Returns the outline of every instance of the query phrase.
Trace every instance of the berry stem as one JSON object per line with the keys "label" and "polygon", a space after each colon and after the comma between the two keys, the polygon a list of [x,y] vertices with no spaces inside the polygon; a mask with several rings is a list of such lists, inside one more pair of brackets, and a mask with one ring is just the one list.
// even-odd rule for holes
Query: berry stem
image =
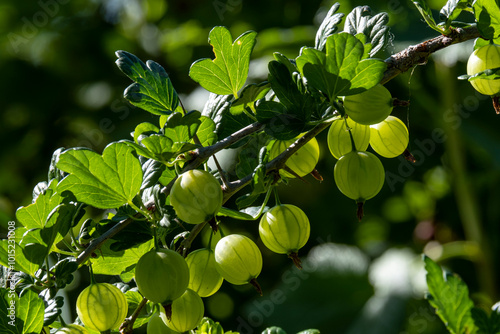
{"label": "berry stem", "polygon": [[496,113],[496,114],[500,114],[500,96],[496,95],[494,96],[492,96],[492,100],[494,109]]}
{"label": "berry stem", "polygon": [[297,252],[293,252],[288,255],[288,257],[293,261],[295,265],[298,269],[302,269],[301,260],[299,257]]}
{"label": "berry stem", "polygon": [[416,161],[415,157],[414,157],[408,149],[404,149],[406,150],[402,153],[405,159],[410,162],[415,163]]}
{"label": "berry stem", "polygon": [[361,222],[362,218],[363,218],[364,214],[363,208],[364,202],[357,202],[357,217],[359,222]]}
{"label": "berry stem", "polygon": [[256,278],[252,278],[249,283],[254,287],[261,297],[262,296],[263,296],[262,290],[259,283],[257,282]]}
{"label": "berry stem", "polygon": [[172,312],[172,303],[167,304],[163,305],[162,305],[165,311],[166,316],[169,321],[171,320]]}

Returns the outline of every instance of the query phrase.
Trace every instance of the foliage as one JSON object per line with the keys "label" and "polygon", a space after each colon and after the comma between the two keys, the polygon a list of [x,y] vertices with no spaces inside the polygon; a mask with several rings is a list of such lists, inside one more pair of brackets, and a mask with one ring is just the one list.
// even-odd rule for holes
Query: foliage
{"label": "foliage", "polygon": [[[251,55],[258,39],[256,31],[247,31],[234,40],[228,28],[217,26],[210,31],[209,39],[215,58],[198,60],[191,65],[189,76],[211,94],[202,112],[186,110],[166,70],[154,60],[145,61],[127,51],[117,51],[117,67],[134,82],[125,89],[124,96],[131,104],[157,117],[155,123],[144,122],[137,124],[129,139],[113,142],[106,146],[101,154],[89,148],[58,149],[54,152],[47,179],[35,187],[32,203],[17,210],[16,217],[19,224],[14,237],[2,241],[0,262],[6,269],[6,285],[0,288],[2,320],[0,327],[5,333],[40,333],[45,325],[55,329],[66,325],[57,321],[64,301],[55,294],[73,281],[74,274],[79,268],[88,267],[93,281],[94,274],[119,275],[123,283],[116,284],[126,295],[130,315],[122,325],[126,334],[147,323],[160,306],[166,309],[167,326],[178,304],[155,305],[130,287],[138,259],[154,249],[167,248],[186,256],[202,231],[209,229],[210,239],[220,230],[227,231],[220,217],[256,222],[266,210],[273,191],[278,205],[277,187],[290,182],[280,171],[296,174],[285,164],[298,150],[316,137],[339,117],[345,117],[342,99],[368,91],[384,80],[389,63],[374,57],[391,43],[386,13],[373,15],[368,6],[354,8],[347,16],[343,32],[337,30],[343,17],[336,3],[328,12],[316,34],[315,47],[302,47],[298,56],[292,60],[277,51],[268,65],[268,80],[257,83],[248,83]],[[431,303],[451,333],[499,333],[498,307],[489,315],[482,309],[474,308],[466,285],[456,276],[443,277],[440,268],[426,256],[427,282]],[[193,227],[186,224],[171,204],[170,192],[180,174],[199,168],[214,175],[223,192],[223,208]],[[499,11],[493,0],[471,2],[450,0],[440,11],[441,24],[435,21],[431,8],[422,0],[415,0],[415,4],[429,26],[441,34],[452,36],[459,28],[476,26],[481,37],[493,40],[499,37],[500,27]],[[249,237],[241,236],[248,244],[218,245],[214,254],[222,276],[235,284],[251,283],[262,293],[256,279],[262,267],[259,248]],[[209,167],[208,160],[229,147],[238,148],[236,180],[215,161],[215,167]],[[368,196],[356,194],[369,180],[360,183],[356,175],[348,175],[357,181],[347,195],[360,204],[380,192],[382,177]],[[195,333],[224,333],[221,324],[203,318]],[[292,140],[286,150],[276,156],[270,156],[267,151],[275,140]],[[473,11],[475,22],[456,22],[462,11]],[[84,219],[89,213],[109,209],[99,218]],[[269,327],[262,333],[286,333],[280,327]],[[358,155],[351,135],[353,151],[340,158]],[[11,248],[16,249],[15,264],[10,262]],[[238,193],[234,210],[228,200]],[[320,333],[315,328],[300,333]],[[383,167],[379,163],[376,169],[383,176]],[[322,181],[322,176],[313,171],[314,178]],[[228,240],[238,234],[230,234],[220,240]],[[371,169],[360,166],[359,174]],[[236,248],[245,246],[252,249],[242,251]],[[240,269],[233,273],[235,261]],[[51,266],[49,259],[58,261]]]}

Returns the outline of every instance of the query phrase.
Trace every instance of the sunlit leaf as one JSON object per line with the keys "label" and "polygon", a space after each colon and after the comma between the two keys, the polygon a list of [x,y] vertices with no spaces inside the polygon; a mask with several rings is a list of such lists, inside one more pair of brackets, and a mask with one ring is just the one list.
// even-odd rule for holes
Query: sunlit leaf
{"label": "sunlit leaf", "polygon": [[209,35],[209,42],[213,47],[215,59],[201,59],[192,64],[189,74],[192,79],[209,91],[221,95],[227,95],[231,94],[237,97],[239,91],[243,86],[247,78],[249,66],[250,56],[256,41],[256,37],[257,33],[253,31],[248,31],[237,38],[233,44],[231,34],[227,28],[219,26],[213,28]]}
{"label": "sunlit leaf", "polygon": [[303,48],[302,53],[297,59],[297,65],[301,72],[307,79],[310,85],[321,91],[328,96],[331,101],[338,96],[346,96],[360,93],[373,87],[380,82],[387,65],[382,61],[377,59],[362,59],[364,52],[364,45],[359,39],[352,35],[347,33],[339,33],[331,36],[327,39],[325,53],[312,48]]}
{"label": "sunlit leaf", "polygon": [[133,153],[133,149],[122,143],[112,143],[104,149],[102,156],[90,150],[84,149],[70,149],[61,154],[57,167],[71,174],[62,180],[58,186],[58,191],[62,192],[67,191],[71,191],[79,201],[95,207],[104,209],[111,208],[116,208],[126,203],[132,202],[133,198],[137,195],[142,183],[142,169],[139,160]]}

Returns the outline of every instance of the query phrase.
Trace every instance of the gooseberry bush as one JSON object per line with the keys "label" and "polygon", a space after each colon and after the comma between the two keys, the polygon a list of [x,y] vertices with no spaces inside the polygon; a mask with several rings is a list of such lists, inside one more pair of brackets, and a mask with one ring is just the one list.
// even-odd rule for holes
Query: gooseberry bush
{"label": "gooseberry bush", "polygon": [[[2,241],[0,261],[6,272],[8,285],[1,288],[0,330],[4,333],[108,333],[112,332],[131,333],[142,326],[149,333],[225,333],[217,319],[204,318],[204,298],[214,295],[223,284],[253,285],[259,294],[266,294],[267,288],[257,282],[265,261],[258,243],[274,253],[288,255],[300,269],[300,250],[307,242],[315,223],[297,206],[280,202],[276,189],[292,178],[303,180],[311,175],[320,182],[325,174],[334,178],[340,192],[353,200],[352,215],[362,222],[364,202],[380,193],[385,181],[385,169],[380,157],[393,158],[402,155],[414,161],[407,147],[411,133],[404,121],[391,115],[393,109],[408,103],[394,98],[384,84],[399,74],[424,61],[434,52],[452,44],[477,39],[465,74],[459,78],[469,80],[480,93],[490,95],[498,111],[500,53],[495,41],[500,35],[500,12],[494,0],[459,1],[450,0],[441,11],[442,22],[437,23],[424,0],[415,0],[415,4],[428,26],[440,33],[437,37],[382,60],[376,57],[391,40],[386,13],[374,14],[365,6],[356,8],[345,17],[342,32],[340,26],[344,17],[337,3],[331,8],[317,32],[314,46],[304,46],[295,60],[277,52],[268,65],[268,81],[247,84],[251,54],[258,37],[255,31],[246,32],[234,40],[227,27],[215,26],[208,36],[215,58],[194,61],[188,75],[211,94],[202,111],[186,110],[163,66],[151,60],[145,62],[129,52],[117,51],[116,66],[134,82],[124,90],[124,96],[129,102],[154,116],[132,129],[130,138],[111,143],[100,153],[84,148],[59,149],[54,152],[46,180],[35,186],[32,203],[18,209],[15,237]],[[439,266],[424,256],[430,302],[451,333],[500,333],[500,307],[494,307],[490,315],[473,305],[466,285],[456,276],[444,276]],[[65,324],[60,314],[65,301],[57,293],[73,281],[73,274],[82,267],[88,269],[92,284],[82,290],[76,302],[77,319],[74,324]],[[330,171],[317,171],[315,167],[320,157],[317,135],[328,128],[327,146],[337,161]],[[227,148],[239,148],[235,180],[219,166],[215,154]],[[248,222],[261,242],[246,235],[227,233],[223,222],[227,217]],[[196,249],[192,246],[204,230],[210,233],[209,247]],[[96,282],[94,275],[120,276],[121,283]],[[84,218],[91,208],[103,210],[102,218]],[[471,12],[471,22],[455,22],[461,12]],[[282,328],[270,327],[262,333],[286,333]],[[13,248],[17,249],[14,266],[8,260]],[[302,333],[320,333],[315,329],[305,329]],[[213,158],[215,168],[209,168],[208,160]],[[226,205],[234,196],[234,207]],[[51,266],[49,257],[59,259]]]}

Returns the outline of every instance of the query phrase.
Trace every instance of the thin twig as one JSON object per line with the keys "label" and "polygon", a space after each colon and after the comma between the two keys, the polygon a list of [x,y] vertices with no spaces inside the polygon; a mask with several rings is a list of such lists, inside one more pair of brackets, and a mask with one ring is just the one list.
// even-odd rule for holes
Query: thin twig
{"label": "thin twig", "polygon": [[148,303],[148,299],[144,297],[143,298],[132,315],[124,320],[119,329],[120,333],[123,334],[132,334],[133,332],[133,325],[135,322],[144,306]]}

